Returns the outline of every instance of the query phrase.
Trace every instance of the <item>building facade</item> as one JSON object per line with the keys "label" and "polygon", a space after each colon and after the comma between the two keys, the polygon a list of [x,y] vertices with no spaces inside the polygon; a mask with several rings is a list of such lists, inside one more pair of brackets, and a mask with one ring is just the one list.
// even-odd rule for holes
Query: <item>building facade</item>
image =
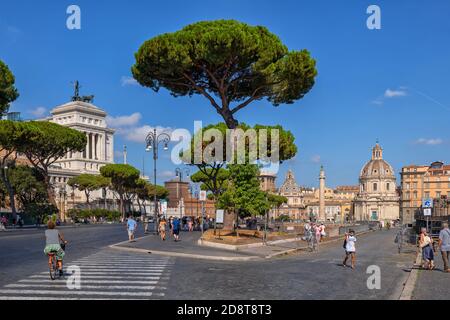
{"label": "building facade", "polygon": [[433,216],[438,212],[439,204],[442,204],[442,209],[449,209],[446,203],[450,197],[450,165],[445,165],[443,162],[437,161],[429,165],[410,165],[403,167],[400,174],[401,178],[401,198],[400,203],[401,217],[404,224],[413,224],[417,218],[421,219],[422,213],[422,201],[426,199],[433,199],[436,205],[434,211]]}
{"label": "building facade", "polygon": [[294,173],[289,169],[282,185],[279,189],[278,194],[287,198],[289,200],[278,209],[273,212],[272,217],[275,218],[279,217],[280,215],[284,215],[288,216],[292,219],[297,220],[302,219],[306,219],[306,201],[310,202],[309,200],[314,197],[314,189],[305,188],[298,185],[295,179]]}
{"label": "building facade", "polygon": [[260,176],[259,174],[260,187],[262,191],[266,192],[275,193],[277,192],[276,187],[276,174],[261,171]]}
{"label": "building facade", "polygon": [[360,190],[354,201],[354,219],[357,221],[391,221],[399,219],[400,214],[399,203],[399,196],[397,192],[395,174],[391,165],[383,159],[383,150],[378,143],[372,148],[372,158],[364,166],[361,171],[359,180],[360,184]]}
{"label": "building facade", "polygon": [[[71,188],[67,186],[67,182],[70,178],[84,173],[91,174],[100,174],[100,169],[103,165],[114,163],[114,130],[108,127],[106,121],[107,113],[91,103],[80,101],[72,101],[55,108],[51,111],[51,117],[42,120],[50,121],[85,133],[87,138],[87,142],[86,149],[82,152],[68,152],[64,157],[57,160],[49,169],[50,181],[54,187],[57,205],[62,219],[65,220],[65,217],[67,209],[86,203],[85,193]],[[107,208],[116,207],[113,191],[98,190],[91,193],[90,199],[94,202],[98,202]]]}

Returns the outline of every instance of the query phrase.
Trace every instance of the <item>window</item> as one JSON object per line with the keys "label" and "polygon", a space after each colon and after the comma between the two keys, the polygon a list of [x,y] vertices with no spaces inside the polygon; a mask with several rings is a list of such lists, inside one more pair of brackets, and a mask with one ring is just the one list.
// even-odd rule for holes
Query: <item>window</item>
{"label": "window", "polygon": [[374,183],[373,186],[373,191],[377,191],[377,183]]}
{"label": "window", "polygon": [[430,192],[428,191],[424,193],[424,198],[430,198]]}
{"label": "window", "polygon": [[415,191],[413,193],[413,199],[418,199],[418,193],[419,192]]}
{"label": "window", "polygon": [[406,192],[404,198],[405,200],[409,200],[410,198],[410,192]]}
{"label": "window", "polygon": [[387,183],[386,186],[386,190],[389,191],[390,189],[390,183]]}
{"label": "window", "polygon": [[436,198],[440,198],[441,196],[441,191],[436,191]]}

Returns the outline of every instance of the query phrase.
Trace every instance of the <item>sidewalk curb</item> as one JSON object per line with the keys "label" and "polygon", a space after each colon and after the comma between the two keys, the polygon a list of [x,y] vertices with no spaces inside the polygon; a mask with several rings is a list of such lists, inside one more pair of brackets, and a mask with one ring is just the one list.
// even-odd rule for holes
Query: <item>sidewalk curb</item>
{"label": "sidewalk curb", "polygon": [[252,261],[261,260],[262,258],[257,256],[239,257],[212,256],[201,255],[197,254],[192,254],[173,252],[160,251],[144,249],[126,247],[115,245],[110,245],[109,248],[117,250],[125,251],[129,251],[139,253],[153,254],[165,256],[176,257],[186,258],[201,259],[207,260],[226,261]]}
{"label": "sidewalk curb", "polygon": [[[175,257],[188,258],[209,260],[224,261],[254,261],[264,259],[258,256],[236,257],[214,256],[209,256],[197,254],[192,254],[173,252],[161,251],[145,249],[125,247],[120,245],[130,242],[127,240],[114,244],[107,246],[112,249],[124,251],[129,251],[139,253],[154,254],[158,255]],[[148,235],[135,239],[136,241],[142,239],[152,236],[153,235]]]}
{"label": "sidewalk curb", "polygon": [[416,260],[415,264],[412,267],[409,275],[407,279],[404,284],[404,287],[401,294],[399,298],[399,300],[412,300],[412,296],[414,291],[418,276],[419,272],[419,269],[414,268],[415,265],[420,265],[421,261],[421,258],[420,253],[417,253]]}
{"label": "sidewalk curb", "polygon": [[197,242],[198,245],[207,247],[218,248],[231,251],[239,251],[254,248],[262,247],[266,245],[273,245],[286,243],[298,241],[298,238],[285,239],[279,240],[270,241],[266,243],[260,242],[248,244],[240,245],[223,244],[206,240],[200,238]]}

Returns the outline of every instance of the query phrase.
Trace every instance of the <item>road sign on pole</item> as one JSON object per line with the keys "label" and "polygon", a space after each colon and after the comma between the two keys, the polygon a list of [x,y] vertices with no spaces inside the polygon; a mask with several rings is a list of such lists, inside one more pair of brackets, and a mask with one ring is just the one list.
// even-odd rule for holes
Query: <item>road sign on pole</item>
{"label": "road sign on pole", "polygon": [[216,210],[216,223],[222,224],[223,222],[224,224],[224,210]]}
{"label": "road sign on pole", "polygon": [[423,199],[423,202],[422,207],[425,208],[433,208],[433,199],[427,198],[428,199]]}
{"label": "road sign on pole", "polygon": [[422,211],[424,212],[424,216],[428,216],[427,217],[432,215],[432,211],[431,208],[426,208]]}
{"label": "road sign on pole", "polygon": [[200,191],[199,196],[199,201],[203,202],[206,201],[207,196],[207,192],[205,191]]}

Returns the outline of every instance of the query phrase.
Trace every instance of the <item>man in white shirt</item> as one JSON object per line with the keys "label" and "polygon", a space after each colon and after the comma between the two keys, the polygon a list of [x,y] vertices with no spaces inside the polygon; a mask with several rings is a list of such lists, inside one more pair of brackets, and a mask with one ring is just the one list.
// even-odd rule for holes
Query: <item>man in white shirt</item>
{"label": "man in white shirt", "polygon": [[351,268],[353,269],[355,268],[356,258],[356,245],[355,247],[356,239],[354,230],[350,229],[349,231],[350,232],[345,234],[345,242],[344,244],[346,256],[343,262],[343,266],[347,267],[347,261],[350,256],[351,258]]}

